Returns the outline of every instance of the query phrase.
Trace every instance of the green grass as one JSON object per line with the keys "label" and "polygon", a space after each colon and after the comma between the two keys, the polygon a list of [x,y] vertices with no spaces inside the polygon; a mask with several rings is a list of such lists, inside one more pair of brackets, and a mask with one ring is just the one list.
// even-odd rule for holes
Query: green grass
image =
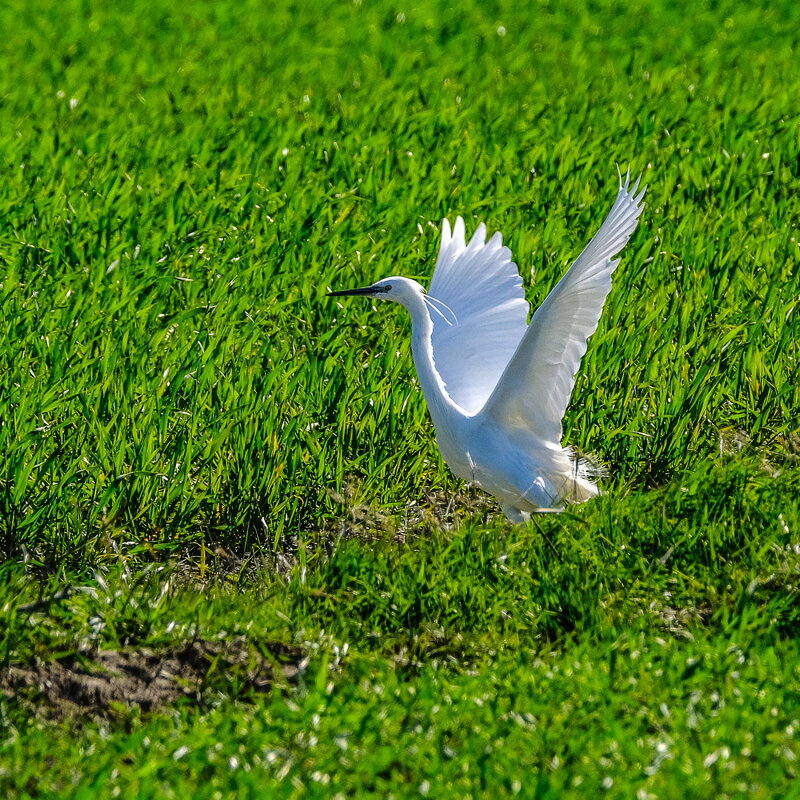
{"label": "green grass", "polygon": [[[222,2],[67,3],[6,3],[0,15],[0,423],[0,671],[107,648],[175,648],[190,640],[245,641],[256,659],[268,640],[293,644],[306,654],[297,679],[258,694],[247,677],[214,667],[199,692],[148,715],[124,707],[66,712],[33,689],[0,696],[0,786],[10,796],[301,796],[746,797],[795,797],[800,709],[798,596],[800,199],[797,48],[800,13],[794,4],[578,3],[339,3],[290,5]],[[402,309],[326,299],[325,292],[400,273],[428,281],[444,214],[502,230],[524,275],[535,268],[529,299],[539,303],[601,222],[616,191],[616,164],[644,174],[649,190],[643,221],[625,251],[606,310],[583,364],[565,423],[566,439],[610,465],[606,498],[518,529],[452,477],[440,461],[410,358],[408,320]]]}

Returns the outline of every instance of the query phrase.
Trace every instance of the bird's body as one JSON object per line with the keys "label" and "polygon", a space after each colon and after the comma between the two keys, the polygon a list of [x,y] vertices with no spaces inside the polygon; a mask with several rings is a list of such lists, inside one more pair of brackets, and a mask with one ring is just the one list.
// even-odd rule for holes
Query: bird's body
{"label": "bird's body", "polygon": [[551,510],[562,501],[582,502],[598,494],[597,486],[586,476],[586,465],[576,461],[571,452],[557,441],[545,441],[521,419],[518,425],[508,424],[509,420],[499,419],[484,407],[473,413],[457,405],[451,397],[437,367],[433,344],[435,324],[422,286],[409,278],[390,278],[395,301],[407,307],[412,317],[412,352],[420,383],[436,432],[437,444],[446,463],[458,477],[493,494],[510,519],[520,523],[533,511]]}
{"label": "bird's body", "polygon": [[391,277],[365,288],[331,293],[369,295],[398,302],[409,310],[412,320],[412,354],[443,458],[457,476],[493,494],[510,520],[523,523],[532,512],[560,510],[566,502],[582,502],[599,494],[593,466],[561,445],[561,422],[589,336],[595,331],[617,262],[612,257],[621,250],[635,228],[643,206],[643,192],[621,183],[616,202],[600,230],[527,324],[528,306],[518,271],[498,232],[487,243],[482,223],[468,245],[465,241],[463,221],[459,217],[452,233],[447,219],[443,223],[441,248],[429,292],[409,278]]}

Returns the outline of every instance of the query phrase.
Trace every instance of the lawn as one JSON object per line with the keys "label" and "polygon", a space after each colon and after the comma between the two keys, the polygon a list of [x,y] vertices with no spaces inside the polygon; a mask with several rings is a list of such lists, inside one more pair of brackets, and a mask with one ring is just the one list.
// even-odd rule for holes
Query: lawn
{"label": "lawn", "polygon": [[[800,374],[800,111],[800,9],[793,4],[635,2],[392,4],[383,0],[308,4],[143,0],[123,4],[10,0],[0,13],[0,453],[0,796],[16,797],[273,797],[800,798]],[[398,307],[324,295],[396,274],[430,280],[443,216],[502,231],[520,267],[531,304],[540,303],[603,220],[617,192],[617,167],[642,175],[649,188],[642,222],[626,248],[564,422],[565,439],[609,467],[603,498],[520,526],[509,525],[492,499],[454,479],[440,459],[410,357],[408,315]]]}

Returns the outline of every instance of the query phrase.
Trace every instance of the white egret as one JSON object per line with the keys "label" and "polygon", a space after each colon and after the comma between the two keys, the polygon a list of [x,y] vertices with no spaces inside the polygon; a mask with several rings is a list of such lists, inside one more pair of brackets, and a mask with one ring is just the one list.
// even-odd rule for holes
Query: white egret
{"label": "white egret", "polygon": [[413,279],[391,276],[365,288],[333,292],[330,296],[363,295],[401,303],[411,313],[413,357],[443,458],[457,476],[494,495],[512,522],[527,522],[532,512],[561,511],[567,502],[583,502],[599,494],[596,467],[562,444],[562,423],[588,339],[597,327],[618,261],[613,257],[624,247],[635,229],[643,207],[644,188],[639,192],[640,179],[630,186],[630,173],[620,182],[617,198],[601,228],[527,323],[529,310],[519,272],[499,232],[486,242],[486,228],[482,222],[467,245],[463,220],[458,216],[452,233],[448,219],[443,220],[441,245],[429,292]]}

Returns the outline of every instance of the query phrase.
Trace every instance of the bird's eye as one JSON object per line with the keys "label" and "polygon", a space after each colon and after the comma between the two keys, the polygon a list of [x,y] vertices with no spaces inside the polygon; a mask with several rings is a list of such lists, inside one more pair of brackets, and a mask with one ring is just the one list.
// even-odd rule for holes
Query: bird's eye
{"label": "bird's eye", "polygon": [[391,285],[387,285],[383,287],[383,292],[386,293],[390,292],[392,288],[392,286]]}

